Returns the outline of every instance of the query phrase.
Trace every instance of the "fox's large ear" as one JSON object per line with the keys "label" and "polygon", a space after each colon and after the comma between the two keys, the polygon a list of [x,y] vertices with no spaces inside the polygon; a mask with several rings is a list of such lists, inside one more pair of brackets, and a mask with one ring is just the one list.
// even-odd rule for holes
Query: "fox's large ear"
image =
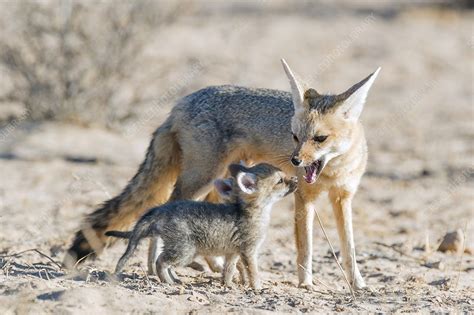
{"label": "fox's large ear", "polygon": [[286,62],[285,59],[281,59],[281,62],[283,66],[285,72],[288,78],[290,83],[293,101],[294,109],[295,107],[295,112],[304,109],[304,88],[302,84],[297,78],[292,71]]}
{"label": "fox's large ear", "polygon": [[379,67],[375,72],[371,74],[363,80],[356,84],[350,88],[345,92],[341,94],[337,95],[337,100],[342,102],[340,106],[338,107],[337,112],[341,113],[347,119],[352,121],[356,121],[360,116],[364,106],[369,90],[374,82],[381,68]]}
{"label": "fox's large ear", "polygon": [[228,198],[230,197],[232,193],[233,179],[229,179],[231,178],[227,179],[218,179],[214,181],[214,185],[217,191],[222,198]]}
{"label": "fox's large ear", "polygon": [[237,182],[240,188],[243,192],[247,194],[251,194],[255,192],[257,189],[257,179],[255,175],[255,174],[245,172],[241,172],[237,174]]}

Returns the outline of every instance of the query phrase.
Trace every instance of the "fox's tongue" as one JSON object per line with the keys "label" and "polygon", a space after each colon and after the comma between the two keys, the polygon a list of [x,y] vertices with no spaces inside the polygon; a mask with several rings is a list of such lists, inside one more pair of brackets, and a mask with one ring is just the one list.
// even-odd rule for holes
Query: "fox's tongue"
{"label": "fox's tongue", "polygon": [[309,184],[311,184],[315,182],[316,180],[316,171],[317,169],[313,162],[310,166],[306,166],[304,169],[306,172],[307,173],[303,176],[305,181]]}
{"label": "fox's tongue", "polygon": [[305,181],[310,184],[314,183],[316,179],[316,169],[313,164],[312,165],[305,167],[306,174],[304,176]]}
{"label": "fox's tongue", "polygon": [[316,180],[319,174],[318,175],[320,161],[318,160],[310,165],[310,166],[305,167],[306,174],[303,176],[306,182],[310,184],[313,184]]}

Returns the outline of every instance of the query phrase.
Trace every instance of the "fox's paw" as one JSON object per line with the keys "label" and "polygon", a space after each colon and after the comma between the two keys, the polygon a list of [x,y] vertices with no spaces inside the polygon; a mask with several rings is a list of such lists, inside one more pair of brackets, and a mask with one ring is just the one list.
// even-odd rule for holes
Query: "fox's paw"
{"label": "fox's paw", "polygon": [[251,288],[257,293],[261,293],[262,289],[262,285],[260,281],[255,281],[255,282],[251,284]]}
{"label": "fox's paw", "polygon": [[368,290],[364,280],[361,278],[356,278],[354,282],[352,288],[353,286],[354,291],[363,291]]}
{"label": "fox's paw", "polygon": [[303,282],[298,285],[299,288],[305,289],[309,291],[313,291],[314,290],[314,286],[312,282]]}

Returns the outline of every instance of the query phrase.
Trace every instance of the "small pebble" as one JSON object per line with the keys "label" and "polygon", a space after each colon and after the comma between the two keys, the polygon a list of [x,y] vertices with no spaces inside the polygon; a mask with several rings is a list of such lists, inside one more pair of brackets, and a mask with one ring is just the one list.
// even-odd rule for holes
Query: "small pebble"
{"label": "small pebble", "polygon": [[458,230],[451,232],[447,233],[444,237],[439,247],[438,246],[438,251],[445,252],[449,252],[462,253],[464,249],[464,235],[462,230],[458,228]]}

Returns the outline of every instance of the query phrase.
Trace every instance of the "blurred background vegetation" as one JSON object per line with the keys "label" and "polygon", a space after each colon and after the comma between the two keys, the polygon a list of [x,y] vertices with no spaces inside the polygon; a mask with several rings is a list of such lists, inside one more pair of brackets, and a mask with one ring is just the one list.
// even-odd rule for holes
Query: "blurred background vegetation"
{"label": "blurred background vegetation", "polygon": [[[203,24],[208,16],[249,16],[252,21],[264,15],[272,15],[276,18],[283,15],[300,15],[307,17],[330,19],[344,10],[362,15],[372,12],[384,19],[392,19],[403,11],[419,7],[458,10],[472,8],[474,1],[467,0],[435,1],[340,1],[336,6],[329,1],[210,1],[205,2],[148,0],[126,1],[92,1],[54,0],[50,1],[2,1],[0,5],[0,75],[0,127],[13,122],[50,120],[71,122],[83,125],[95,124],[108,128],[118,128],[117,124],[136,119],[138,112],[142,112],[157,99],[157,88],[164,79],[178,81],[182,78],[171,73],[180,73],[180,64],[189,67],[198,61],[190,54],[186,55],[186,48],[191,43],[183,41],[177,56],[163,55],[158,52],[167,44],[165,35],[177,22],[197,16]],[[210,63],[225,63],[234,62],[236,57],[228,58],[229,54],[217,53],[226,47],[209,47],[208,51],[216,50],[217,58],[211,59]],[[178,86],[175,95],[180,95],[202,85],[197,83],[199,77],[189,78],[185,86]],[[222,29],[223,37],[232,37],[240,29],[245,28],[247,22],[244,20],[231,25],[231,29]],[[203,45],[210,39],[204,36],[196,41]],[[224,76],[222,83],[230,83],[234,78]]]}
{"label": "blurred background vegetation", "polygon": [[[2,2],[0,50],[0,63],[3,87],[0,99],[2,106],[19,106],[26,120],[64,120],[87,124],[97,122],[104,123],[129,118],[133,113],[132,106],[139,106],[143,100],[140,95],[140,80],[136,80],[135,74],[142,71],[136,64],[143,52],[150,34],[174,22],[188,6],[187,2],[165,3],[147,0],[125,1],[119,5],[114,1],[88,1],[84,2],[66,0],[62,1],[36,1]],[[146,80],[152,80],[154,76],[149,76]]]}

